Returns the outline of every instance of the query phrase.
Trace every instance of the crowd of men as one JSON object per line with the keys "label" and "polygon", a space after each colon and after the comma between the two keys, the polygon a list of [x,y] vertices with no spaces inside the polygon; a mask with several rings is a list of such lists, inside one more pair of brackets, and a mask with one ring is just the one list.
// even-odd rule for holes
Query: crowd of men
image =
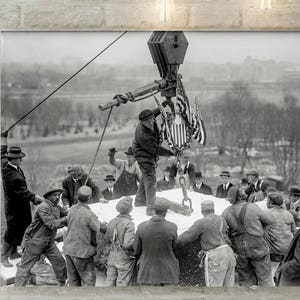
{"label": "crowd of men", "polygon": [[[81,166],[73,165],[68,168],[68,176],[63,181],[61,186],[52,186],[42,197],[29,191],[24,174],[20,166],[25,155],[19,146],[7,148],[6,135],[2,136],[1,158],[3,186],[7,227],[1,249],[1,264],[6,267],[12,266],[8,260],[21,256],[21,261],[18,265],[15,286],[25,286],[31,269],[41,256],[45,255],[51,263],[59,285],[79,286],[94,286],[96,279],[93,258],[96,253],[97,234],[102,233],[110,247],[107,264],[106,285],[111,286],[129,286],[135,282],[141,285],[177,285],[180,279],[180,269],[176,249],[197,242],[202,248],[198,254],[199,264],[204,267],[205,282],[207,286],[235,286],[235,272],[240,286],[249,286],[300,285],[300,232],[296,227],[300,221],[300,186],[292,186],[289,190],[289,198],[284,200],[281,193],[264,181],[259,178],[259,173],[252,168],[238,184],[230,183],[231,175],[228,171],[223,171],[219,174],[222,182],[216,189],[216,196],[224,201],[228,200],[230,204],[219,217],[215,214],[214,203],[209,197],[201,202],[201,216],[187,231],[177,236],[177,225],[165,219],[170,203],[168,199],[156,197],[156,192],[171,189],[177,186],[185,188],[204,195],[213,195],[212,188],[203,182],[203,177],[189,160],[191,153],[186,150],[175,163],[164,169],[164,177],[160,180],[156,181],[156,169],[159,156],[174,156],[174,152],[162,147],[160,137],[155,119],[159,111],[144,110],[140,113],[133,146],[125,152],[127,159],[123,160],[115,158],[116,149],[109,149],[109,163],[116,168],[116,177],[110,173],[104,178],[108,188],[101,191],[92,179],[88,177]],[[104,203],[116,198],[121,198],[116,205],[117,216],[108,223],[101,222],[87,204],[98,201]],[[151,219],[138,225],[137,230],[130,215],[134,206],[146,206],[146,213]],[[67,231],[64,237],[63,256],[57,247],[55,241],[57,229],[67,226]],[[30,202],[37,206],[32,220]],[[21,245],[22,255],[16,249]],[[135,201],[130,196],[136,194]]]}

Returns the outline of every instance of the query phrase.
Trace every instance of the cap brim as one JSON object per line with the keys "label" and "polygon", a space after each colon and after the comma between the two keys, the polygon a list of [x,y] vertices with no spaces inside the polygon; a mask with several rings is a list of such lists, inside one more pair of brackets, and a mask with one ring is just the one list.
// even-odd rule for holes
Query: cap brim
{"label": "cap brim", "polygon": [[[16,155],[12,154],[7,153],[9,154],[5,154],[7,155],[4,157],[8,158],[22,158],[26,156],[25,153],[21,152],[21,154],[14,154]],[[3,157],[5,156],[1,156]]]}
{"label": "cap brim", "polygon": [[44,194],[43,197],[46,198],[53,193],[57,192],[61,192],[61,193],[65,190],[63,189],[53,189],[55,190],[51,190]]}

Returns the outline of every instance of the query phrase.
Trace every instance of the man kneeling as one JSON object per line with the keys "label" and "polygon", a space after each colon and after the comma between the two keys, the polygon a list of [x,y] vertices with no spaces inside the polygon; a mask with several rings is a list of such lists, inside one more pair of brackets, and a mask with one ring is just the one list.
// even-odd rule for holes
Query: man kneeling
{"label": "man kneeling", "polygon": [[200,236],[200,242],[202,251],[200,252],[202,262],[204,259],[205,277],[206,286],[211,287],[221,287],[223,286],[230,287],[234,286],[234,273],[236,262],[233,251],[225,241],[226,237],[226,223],[224,219],[214,213],[214,202],[210,200],[205,200],[201,202],[201,212],[204,218],[197,221],[186,231],[180,235],[178,242],[183,244],[197,240]]}

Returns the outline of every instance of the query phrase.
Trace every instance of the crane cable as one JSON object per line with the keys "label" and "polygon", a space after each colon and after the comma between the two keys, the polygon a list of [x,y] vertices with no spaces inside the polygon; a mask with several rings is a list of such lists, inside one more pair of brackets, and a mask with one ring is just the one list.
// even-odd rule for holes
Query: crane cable
{"label": "crane cable", "polygon": [[101,145],[103,140],[106,129],[108,125],[108,122],[110,118],[112,111],[113,107],[111,107],[108,114],[104,128],[100,139],[94,156],[91,166],[89,170],[88,175],[85,181],[84,185],[87,185],[87,182],[89,178],[97,158],[100,148]]}
{"label": "crane cable", "polygon": [[124,31],[115,39],[108,45],[102,50],[94,57],[83,66],[77,71],[67,79],[61,84],[53,91],[46,97],[35,106],[28,112],[20,118],[14,123],[6,130],[3,132],[7,132],[9,131],[19,123],[22,121],[37,108],[42,104],[54,94],[61,88],[78,74],[84,69],[92,62],[102,54],[116,42],[123,36],[128,32],[126,31]]}

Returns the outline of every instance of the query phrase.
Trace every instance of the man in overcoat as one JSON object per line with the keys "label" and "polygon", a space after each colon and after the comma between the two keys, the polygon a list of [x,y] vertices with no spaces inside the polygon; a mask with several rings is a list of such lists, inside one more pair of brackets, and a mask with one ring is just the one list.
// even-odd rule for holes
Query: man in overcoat
{"label": "man in overcoat", "polygon": [[230,182],[231,173],[227,171],[222,171],[219,176],[220,176],[222,180],[222,184],[219,185],[216,190],[216,197],[219,198],[227,198],[227,194],[228,190],[234,185]]}
{"label": "man in overcoat", "polygon": [[174,253],[175,247],[177,240],[177,225],[166,220],[165,218],[169,205],[168,200],[163,198],[156,198],[154,205],[154,216],[148,221],[142,223],[138,226],[134,242],[134,251],[138,260],[137,264],[138,268],[137,283],[141,285],[153,285],[157,286],[170,285],[176,285],[179,280],[179,263]]}
{"label": "man in overcoat", "polygon": [[193,189],[195,192],[207,195],[212,195],[212,188],[208,185],[203,182],[202,172],[196,172],[195,175],[195,184],[193,185]]}
{"label": "man in overcoat", "polygon": [[135,138],[133,144],[133,153],[139,165],[139,167],[142,173],[142,178],[135,199],[135,206],[147,206],[146,213],[148,215],[153,215],[153,203],[155,199],[156,191],[156,164],[159,156],[164,156],[168,157],[174,155],[172,151],[164,148],[161,145],[160,135],[157,123],[155,118],[160,114],[159,109],[153,110],[146,109],[139,114],[139,119],[140,121],[135,132]]}
{"label": "man in overcoat", "polygon": [[21,245],[22,238],[26,229],[30,224],[32,219],[30,202],[34,204],[38,204],[44,200],[43,197],[37,195],[28,190],[25,175],[20,167],[23,159],[25,156],[20,147],[11,147],[6,155],[7,161],[2,164],[2,175],[4,195],[4,204],[7,227],[2,244],[1,259],[3,266],[8,267],[12,267],[12,264],[8,260],[9,256],[12,259],[20,257],[20,254],[17,253],[17,246]]}

